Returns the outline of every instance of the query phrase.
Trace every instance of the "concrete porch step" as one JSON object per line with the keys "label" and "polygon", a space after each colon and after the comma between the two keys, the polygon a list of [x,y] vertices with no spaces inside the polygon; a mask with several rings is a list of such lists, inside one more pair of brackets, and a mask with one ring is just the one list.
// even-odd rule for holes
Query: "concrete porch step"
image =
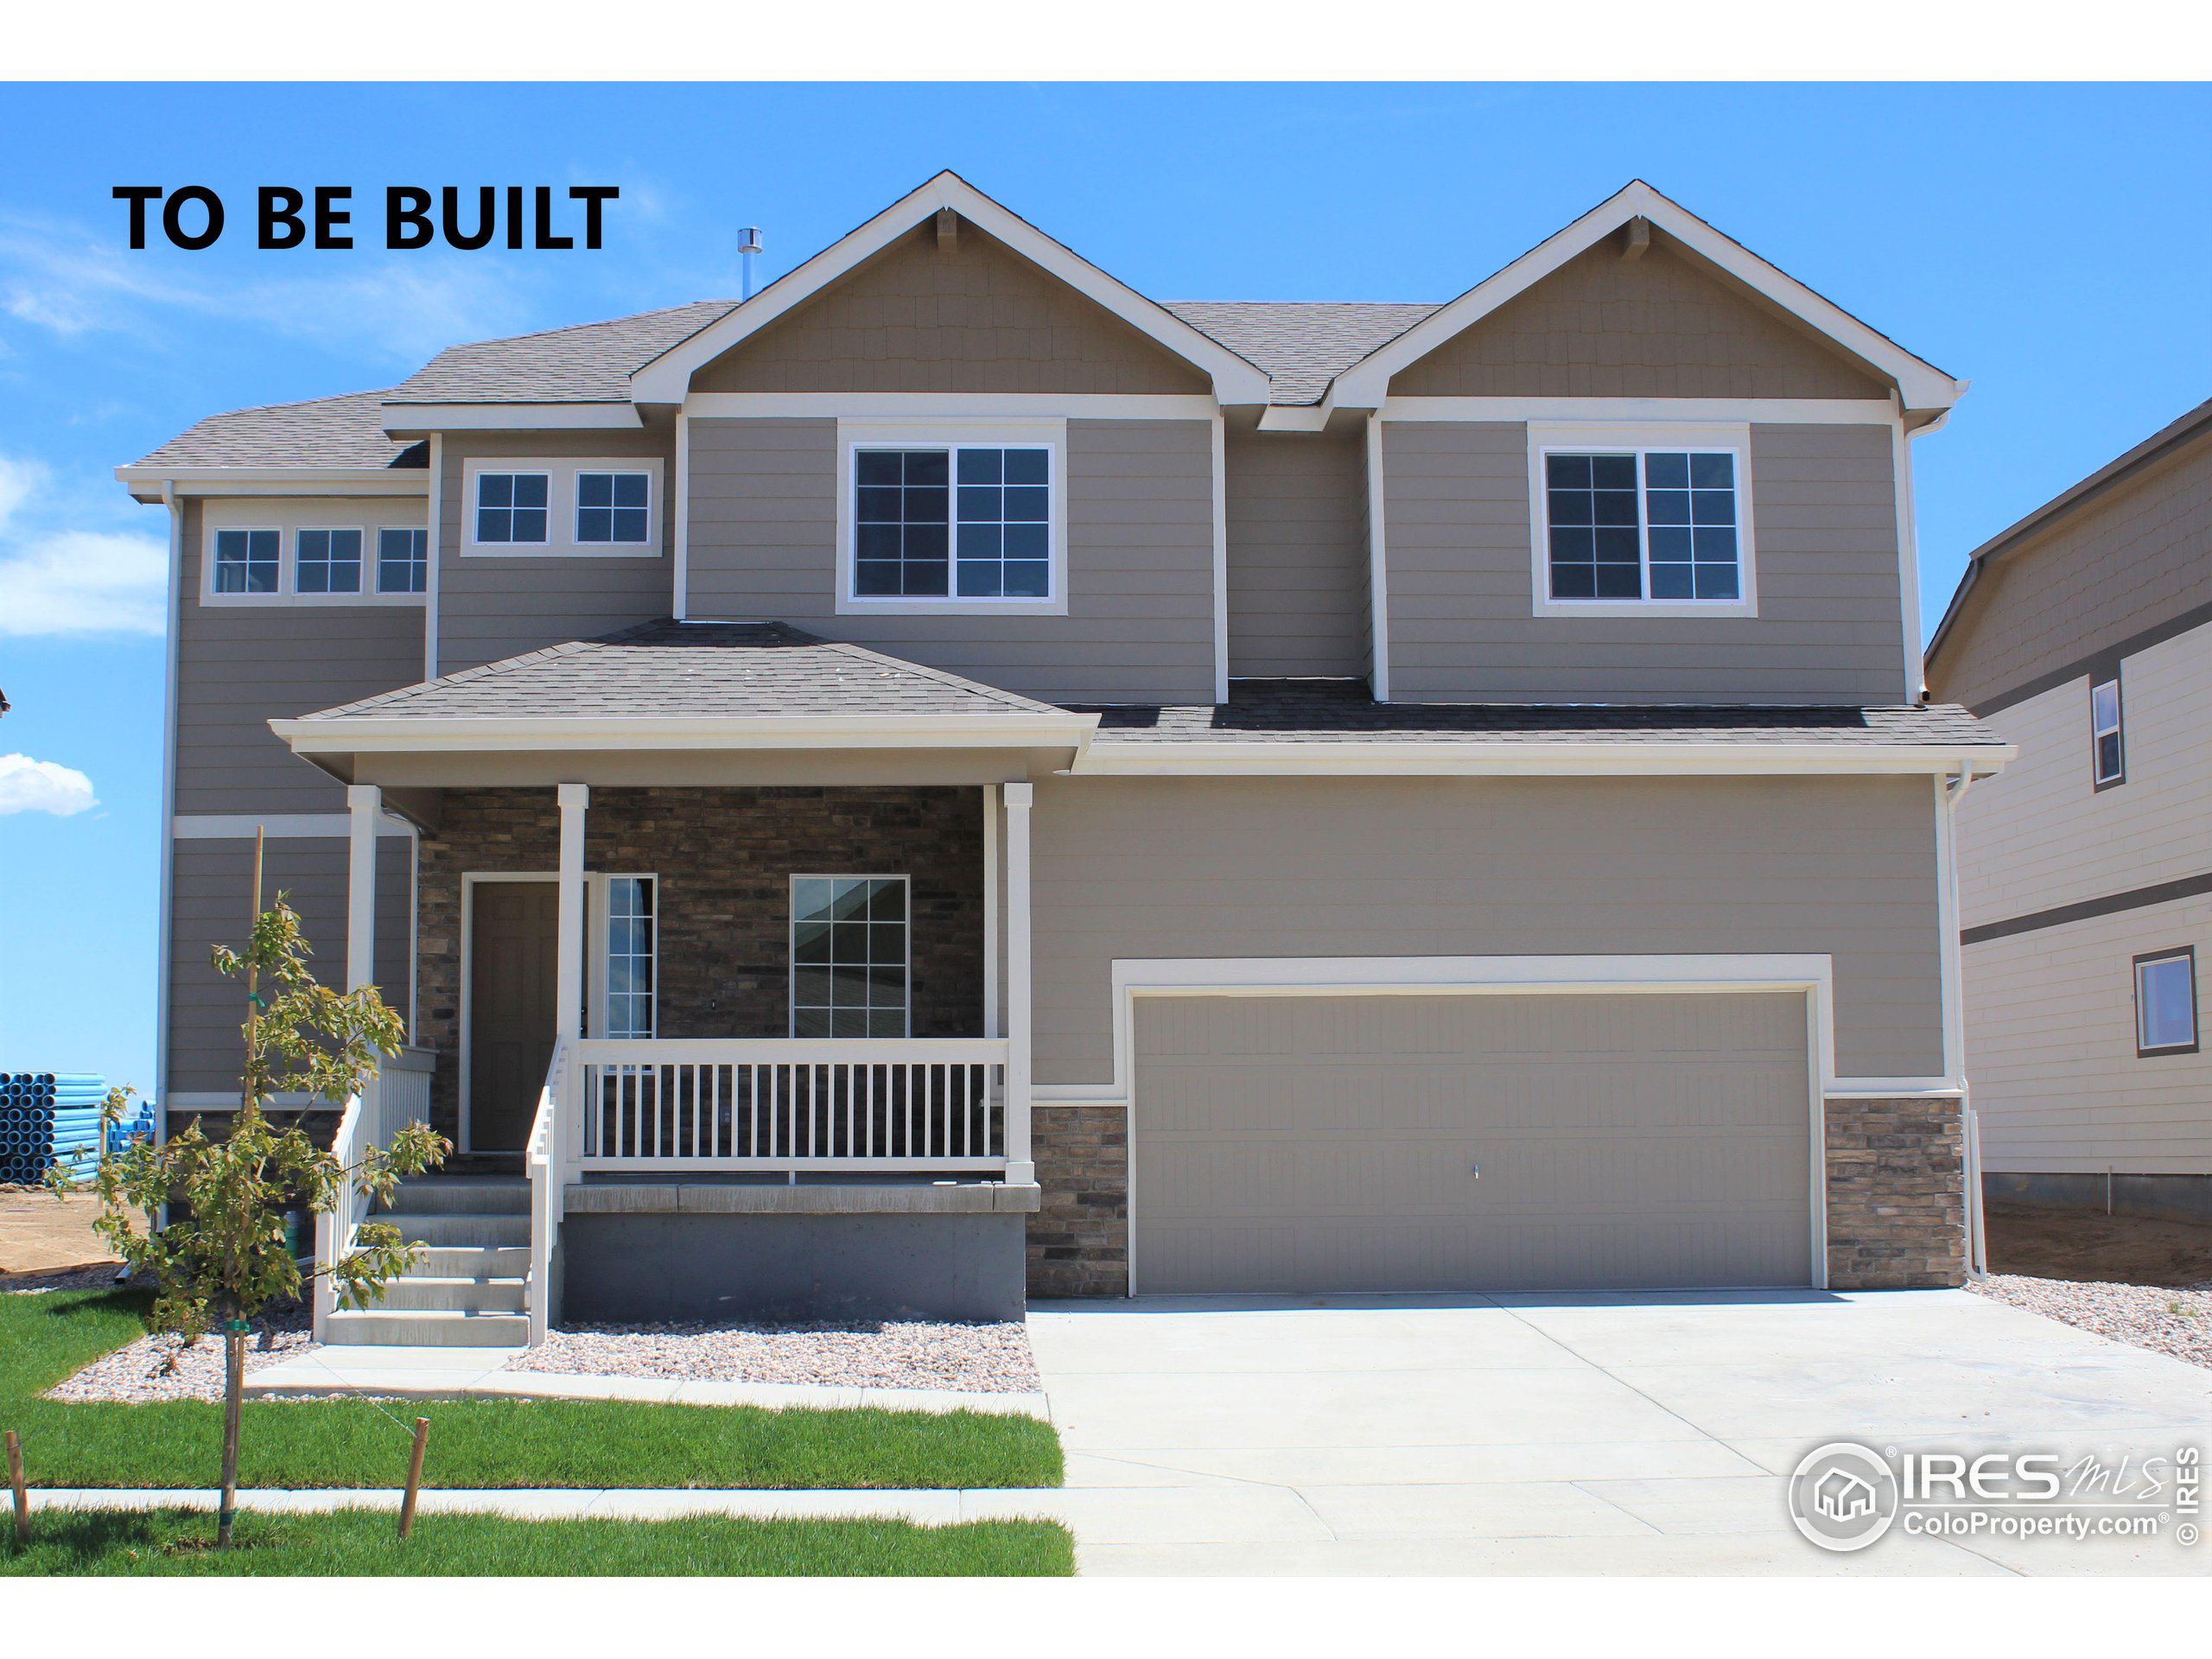
{"label": "concrete porch step", "polygon": [[470,1279],[525,1279],[530,1269],[530,1252],[526,1245],[518,1246],[451,1246],[429,1248],[404,1276],[410,1277]]}
{"label": "concrete porch step", "polygon": [[412,1178],[399,1183],[397,1210],[408,1213],[528,1214],[531,1188],[526,1179],[491,1176],[452,1176],[433,1175]]}
{"label": "concrete porch step", "polygon": [[372,1219],[395,1226],[406,1242],[419,1242],[433,1247],[527,1247],[530,1242],[530,1218],[526,1213],[426,1212],[408,1209],[374,1215]]}
{"label": "concrete porch step", "polygon": [[528,1344],[529,1319],[521,1313],[385,1308],[334,1312],[328,1319],[329,1343],[353,1345],[459,1347],[521,1347]]}
{"label": "concrete porch step", "polygon": [[524,1313],[526,1287],[524,1278],[480,1278],[410,1274],[388,1283],[384,1299],[373,1306],[385,1311],[459,1312],[474,1313]]}

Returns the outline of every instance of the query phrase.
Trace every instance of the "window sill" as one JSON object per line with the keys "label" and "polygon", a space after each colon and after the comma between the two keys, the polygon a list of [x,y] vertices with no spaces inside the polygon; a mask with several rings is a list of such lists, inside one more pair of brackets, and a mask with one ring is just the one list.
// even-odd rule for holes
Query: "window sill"
{"label": "window sill", "polygon": [[836,613],[842,615],[894,615],[907,614],[1026,617],[1068,615],[1068,607],[1065,599],[1020,599],[1011,600],[966,597],[933,598],[930,597],[869,598],[841,597],[836,605]]}
{"label": "window sill", "polygon": [[204,607],[283,608],[289,607],[425,606],[429,598],[426,593],[373,593],[304,594],[287,592],[272,594],[201,594],[199,602]]}
{"label": "window sill", "polygon": [[1726,601],[1593,601],[1538,599],[1533,606],[1533,614],[1539,618],[1620,618],[1644,620],[1757,618],[1758,611],[1756,599]]}
{"label": "window sill", "polygon": [[459,556],[467,558],[608,558],[654,559],[664,556],[658,541],[639,544],[581,544],[573,543],[464,543]]}

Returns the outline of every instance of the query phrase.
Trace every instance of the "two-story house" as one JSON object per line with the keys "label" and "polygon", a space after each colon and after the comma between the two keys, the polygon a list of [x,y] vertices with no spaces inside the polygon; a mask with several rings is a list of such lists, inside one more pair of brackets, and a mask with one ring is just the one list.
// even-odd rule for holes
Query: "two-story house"
{"label": "two-story house", "polygon": [[1967,705],[2018,747],[2018,760],[1960,806],[1959,824],[1967,1048],[1992,1195],[2156,1216],[2212,1221],[2212,1058],[2202,1047],[2202,963],[2212,950],[2212,402],[2204,403],[1986,543],[1974,553],[1927,654],[1928,681],[1936,693]]}
{"label": "two-story house", "polygon": [[1155,302],[946,173],[754,296],[448,350],[396,388],[210,417],[120,474],[171,512],[175,580],[162,1097],[170,1117],[228,1103],[238,995],[205,961],[244,921],[254,830],[316,939],[409,1011],[413,1043],[336,1132],[350,1146],[419,1109],[473,1154],[508,1154],[521,1178],[416,1188],[406,1225],[441,1249],[383,1310],[325,1316],[349,1340],[507,1340],[548,1320],[835,1310],[1004,1315],[1030,1294],[1956,1284],[1968,1257],[1950,799],[2008,752],[1964,711],[1919,703],[1910,448],[1963,386],[1638,182],[1446,304]]}

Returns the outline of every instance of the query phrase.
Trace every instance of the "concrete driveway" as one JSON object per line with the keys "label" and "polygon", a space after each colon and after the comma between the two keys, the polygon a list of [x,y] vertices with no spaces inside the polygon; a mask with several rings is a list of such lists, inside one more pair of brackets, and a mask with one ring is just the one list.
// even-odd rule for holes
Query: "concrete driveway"
{"label": "concrete driveway", "polygon": [[1960,1292],[1827,1294],[1811,1292],[1476,1297],[1160,1298],[1033,1306],[1028,1326],[1071,1465],[1059,1510],[1077,1532],[1082,1570],[1093,1573],[1853,1573],[2160,1572],[2212,1571],[2212,1545],[2183,1549],[2168,1532],[2146,1541],[1945,1541],[1892,1533],[1857,1554],[1827,1554],[1799,1537],[1784,1510],[1785,1475],[1811,1447],[1838,1439],[1913,1449],[2031,1450],[2171,1458],[2177,1445],[2212,1440],[2212,1373]]}

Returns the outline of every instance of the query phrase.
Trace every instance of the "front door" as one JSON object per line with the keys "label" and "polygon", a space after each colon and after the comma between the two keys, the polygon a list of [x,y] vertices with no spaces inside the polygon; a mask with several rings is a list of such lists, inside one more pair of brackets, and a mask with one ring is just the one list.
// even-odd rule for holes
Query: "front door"
{"label": "front door", "polygon": [[513,1151],[525,1147],[556,1039],[558,883],[549,880],[481,881],[474,884],[469,994],[469,1142],[472,1151]]}

